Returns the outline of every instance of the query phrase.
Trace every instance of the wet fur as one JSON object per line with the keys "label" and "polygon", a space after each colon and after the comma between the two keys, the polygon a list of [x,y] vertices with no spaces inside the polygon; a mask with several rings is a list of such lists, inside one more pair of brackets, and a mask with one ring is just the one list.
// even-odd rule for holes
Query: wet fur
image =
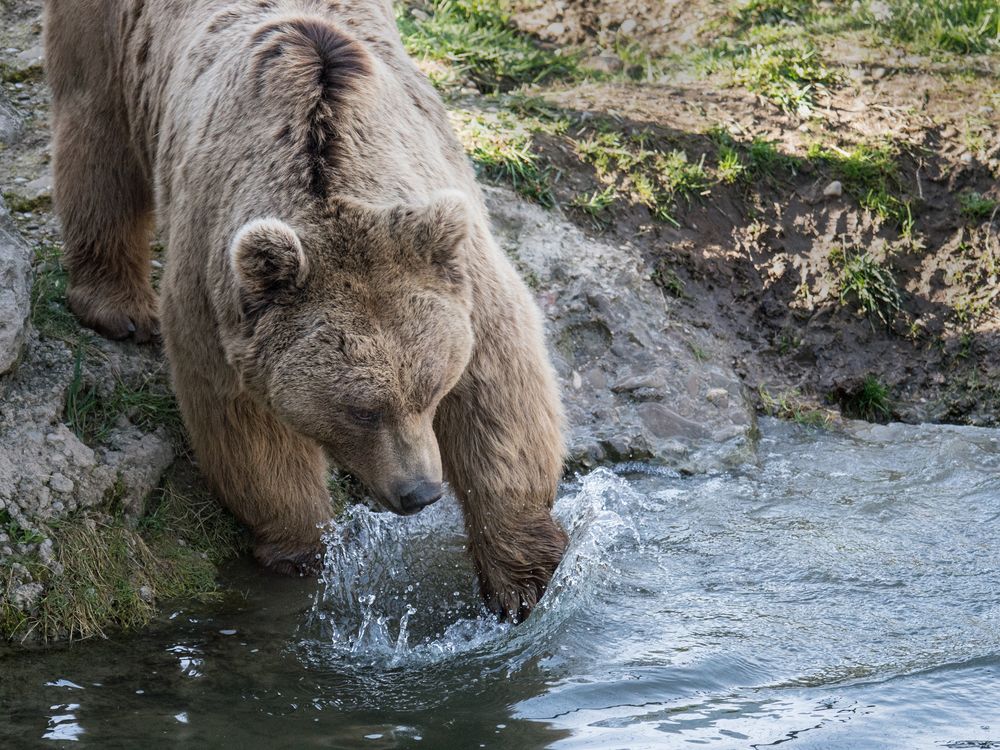
{"label": "wet fur", "polygon": [[[390,2],[324,2],[300,0],[225,3],[188,0],[167,5],[139,0],[53,0],[46,4],[46,63],[53,94],[55,202],[63,223],[69,304],[83,323],[112,338],[156,339],[161,323],[175,388],[199,464],[220,499],[255,532],[257,559],[284,572],[310,572],[319,565],[319,525],[329,519],[328,454],[373,485],[421,466],[441,466],[464,511],[472,555],[486,601],[500,616],[521,620],[539,600],[566,546],[566,537],[549,515],[563,461],[562,412],[536,305],[491,236],[481,196],[439,98],[402,50]],[[283,265],[289,257],[231,256],[234,240],[249,222],[274,217],[289,227],[305,249],[305,266]],[[339,426],[342,415],[320,393],[329,381],[353,398],[380,398],[392,412],[384,448],[373,448],[365,433]],[[168,251],[159,307],[148,277],[154,210]]]}

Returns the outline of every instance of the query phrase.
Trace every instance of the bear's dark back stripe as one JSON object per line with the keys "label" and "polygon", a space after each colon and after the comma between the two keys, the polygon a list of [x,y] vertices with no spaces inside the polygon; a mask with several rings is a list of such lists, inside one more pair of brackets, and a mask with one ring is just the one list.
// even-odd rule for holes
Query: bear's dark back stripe
{"label": "bear's dark back stripe", "polygon": [[251,72],[258,97],[280,103],[289,118],[287,125],[281,129],[282,140],[293,140],[306,169],[308,191],[320,198],[327,198],[335,154],[333,147],[350,109],[349,99],[359,96],[372,71],[370,56],[355,40],[325,20],[312,17],[295,17],[274,20],[256,29],[252,38],[253,58]]}

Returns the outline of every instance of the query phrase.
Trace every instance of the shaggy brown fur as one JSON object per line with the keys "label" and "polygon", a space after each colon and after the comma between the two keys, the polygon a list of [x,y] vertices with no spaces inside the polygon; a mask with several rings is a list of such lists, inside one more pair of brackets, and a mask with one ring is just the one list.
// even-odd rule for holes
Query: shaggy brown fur
{"label": "shaggy brown fur", "polygon": [[174,384],[199,464],[221,499],[256,534],[256,555],[263,563],[285,571],[313,571],[320,550],[318,526],[328,520],[327,458],[355,474],[390,508],[404,512],[416,486],[427,501],[444,475],[464,509],[472,555],[487,603],[501,616],[521,620],[539,600],[563,553],[567,539],[550,514],[563,457],[560,404],[534,301],[491,237],[480,193],[439,99],[402,50],[389,0],[175,0],[50,0],[46,16],[47,66],[54,102],[56,204],[63,222],[70,305],[83,322],[110,337],[146,341],[158,335],[156,301],[149,279],[149,242],[154,204],[168,254],[159,308]]}

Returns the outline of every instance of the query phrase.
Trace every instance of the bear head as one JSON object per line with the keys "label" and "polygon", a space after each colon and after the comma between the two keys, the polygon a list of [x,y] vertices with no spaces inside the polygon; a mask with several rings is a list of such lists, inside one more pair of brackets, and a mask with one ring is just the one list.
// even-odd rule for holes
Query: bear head
{"label": "bear head", "polygon": [[429,204],[376,206],[337,198],[321,216],[295,226],[275,218],[254,219],[241,227],[232,242],[229,256],[239,323],[227,350],[247,389],[270,407],[285,424],[322,445],[333,463],[357,476],[387,508],[399,513],[414,513],[442,495],[442,465],[433,425],[438,403],[457,384],[467,366],[473,346],[469,278],[466,258],[470,232],[470,209],[462,195],[448,190],[434,195]]}

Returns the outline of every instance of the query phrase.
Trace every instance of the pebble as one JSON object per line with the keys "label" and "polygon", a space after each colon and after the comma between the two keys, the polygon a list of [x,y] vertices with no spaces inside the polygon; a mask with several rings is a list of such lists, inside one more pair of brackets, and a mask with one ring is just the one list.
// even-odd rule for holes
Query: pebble
{"label": "pebble", "polygon": [[560,22],[556,22],[551,24],[546,28],[545,33],[546,36],[557,37],[565,33],[565,24]]}
{"label": "pebble", "polygon": [[582,63],[582,67],[587,70],[598,73],[609,74],[614,74],[620,72],[623,68],[623,61],[617,56],[611,53],[603,53],[596,56],[589,58]]}
{"label": "pebble", "polygon": [[50,477],[49,484],[50,487],[57,492],[67,494],[73,491],[75,485],[72,480],[71,480],[64,475],[57,472]]}
{"label": "pebble", "polygon": [[637,23],[634,19],[628,18],[621,25],[619,29],[620,33],[629,34],[634,32],[637,27]]}
{"label": "pebble", "polygon": [[841,182],[836,180],[829,183],[824,189],[822,194],[826,197],[840,197],[843,193],[843,187]]}

